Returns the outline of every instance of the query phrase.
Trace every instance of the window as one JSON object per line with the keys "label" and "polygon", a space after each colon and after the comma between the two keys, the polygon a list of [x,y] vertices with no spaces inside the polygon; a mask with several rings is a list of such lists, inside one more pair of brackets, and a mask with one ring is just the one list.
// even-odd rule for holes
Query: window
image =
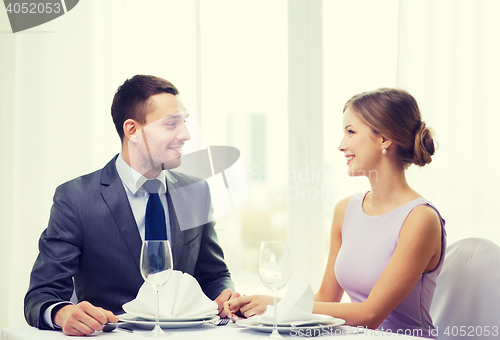
{"label": "window", "polygon": [[324,97],[324,170],[326,171],[325,192],[330,193],[322,199],[324,216],[323,222],[324,232],[324,247],[329,247],[329,238],[334,206],[340,200],[361,191],[370,189],[366,177],[348,177],[345,159],[337,149],[343,134],[342,113],[345,102],[355,94],[381,87],[396,87],[398,20],[398,0],[382,1],[359,0],[351,1],[334,1],[324,0],[323,5]]}
{"label": "window", "polygon": [[268,291],[261,283],[257,274],[258,251],[262,240],[286,240],[287,206],[284,190],[286,185],[287,153],[287,1],[260,1],[243,2],[223,0],[200,1],[200,92],[199,103],[202,131],[207,145],[229,145],[240,149],[248,181],[248,199],[241,208],[217,221],[216,227],[225,256],[238,290],[248,294]]}

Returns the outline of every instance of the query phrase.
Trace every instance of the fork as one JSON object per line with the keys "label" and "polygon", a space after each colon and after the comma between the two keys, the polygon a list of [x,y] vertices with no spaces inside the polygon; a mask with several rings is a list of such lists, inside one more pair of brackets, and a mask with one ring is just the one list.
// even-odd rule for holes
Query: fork
{"label": "fork", "polygon": [[224,326],[228,324],[231,320],[230,318],[222,318],[214,322],[214,325],[219,326]]}

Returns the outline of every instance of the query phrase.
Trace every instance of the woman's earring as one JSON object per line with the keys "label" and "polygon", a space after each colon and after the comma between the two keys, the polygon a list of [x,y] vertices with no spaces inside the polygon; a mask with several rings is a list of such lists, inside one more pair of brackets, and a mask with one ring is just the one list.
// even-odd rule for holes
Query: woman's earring
{"label": "woman's earring", "polygon": [[385,149],[383,149],[382,152],[382,154],[386,155],[387,154],[387,150]]}

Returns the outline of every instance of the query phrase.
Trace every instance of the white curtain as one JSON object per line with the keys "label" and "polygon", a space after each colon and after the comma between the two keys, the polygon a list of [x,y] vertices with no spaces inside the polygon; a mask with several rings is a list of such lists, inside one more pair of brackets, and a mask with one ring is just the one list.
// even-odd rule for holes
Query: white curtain
{"label": "white curtain", "polygon": [[411,169],[410,182],[439,208],[447,223],[447,231],[450,243],[466,237],[485,237],[500,245],[500,224],[498,220],[498,210],[500,186],[498,175],[500,164],[498,148],[500,144],[500,110],[497,99],[500,92],[500,22],[498,18],[500,11],[500,0],[401,0],[399,8],[398,85],[413,94],[419,103],[424,118],[435,131],[439,147],[432,163],[421,170]]}
{"label": "white curtain", "polygon": [[116,89],[126,79],[136,74],[154,74],[172,81],[179,89],[186,105],[194,105],[196,96],[196,48],[195,1],[158,0],[145,2],[141,1],[102,0],[80,1],[76,7],[60,18],[25,32],[11,33],[5,10],[0,10],[0,108],[1,117],[0,158],[0,328],[25,325],[23,314],[23,300],[28,287],[30,271],[38,252],[38,239],[48,220],[52,199],[56,186],[68,180],[103,167],[120,149],[120,142],[113,125],[110,113],[111,102]]}

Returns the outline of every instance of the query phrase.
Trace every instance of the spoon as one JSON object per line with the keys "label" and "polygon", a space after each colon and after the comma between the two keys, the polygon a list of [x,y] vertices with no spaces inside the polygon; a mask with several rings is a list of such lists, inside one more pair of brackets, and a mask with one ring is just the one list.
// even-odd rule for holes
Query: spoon
{"label": "spoon", "polygon": [[118,327],[119,325],[119,323],[106,323],[103,327],[102,331],[105,332],[111,332],[115,330],[116,329],[128,332],[133,332],[133,330],[128,328],[122,327]]}
{"label": "spoon", "polygon": [[111,332],[116,329],[118,325],[116,324],[118,323],[106,323],[103,327],[102,331],[105,332]]}

